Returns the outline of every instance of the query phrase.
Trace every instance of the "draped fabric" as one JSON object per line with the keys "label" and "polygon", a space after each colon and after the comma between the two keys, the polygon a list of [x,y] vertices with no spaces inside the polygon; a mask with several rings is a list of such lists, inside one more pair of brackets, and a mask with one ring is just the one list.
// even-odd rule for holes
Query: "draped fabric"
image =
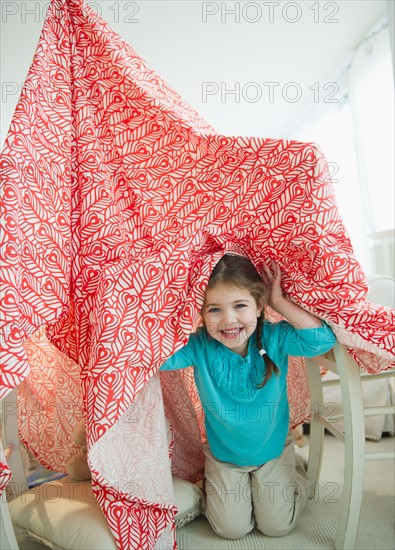
{"label": "draped fabric", "polygon": [[[3,358],[1,396],[18,385],[18,413],[21,437],[44,465],[63,472],[67,460],[76,450],[72,443],[72,430],[78,419],[85,417],[94,491],[120,549],[175,547],[174,522],[175,505],[170,472],[195,482],[202,477],[204,429],[202,410],[190,370],[157,374],[161,363],[184,344],[199,318],[206,283],[215,264],[227,250],[238,251],[250,257],[259,270],[269,257],[278,262],[283,272],[283,290],[290,299],[328,322],[364,370],[376,373],[392,364],[394,347],[394,311],[365,301],[367,285],[338,212],[325,158],[315,143],[219,135],[81,0],[52,0],[41,37],[9,130],[1,161],[4,228],[2,239],[1,297]],[[302,361],[293,359],[287,383],[293,424],[299,424],[309,413],[309,396]],[[3,457],[0,482],[3,487],[11,475]]]}

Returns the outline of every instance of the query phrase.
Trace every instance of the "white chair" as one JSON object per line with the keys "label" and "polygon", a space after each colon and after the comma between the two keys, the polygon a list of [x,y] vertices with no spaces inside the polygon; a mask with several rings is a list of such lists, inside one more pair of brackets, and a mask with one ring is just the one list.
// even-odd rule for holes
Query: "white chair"
{"label": "white chair", "polygon": [[[394,370],[392,369],[375,374],[364,373],[351,356],[344,345],[337,343],[331,352],[325,356],[306,359],[306,363],[311,394],[312,412],[310,427],[310,441],[308,471],[311,487],[310,496],[314,496],[318,484],[324,447],[324,429],[327,428],[334,436],[345,444],[345,460],[343,493],[337,535],[335,541],[335,550],[351,550],[355,548],[364,484],[364,466],[365,460],[395,459],[395,452],[377,453],[365,453],[365,416],[371,416],[387,414],[395,414],[395,405],[371,407],[364,406],[362,392],[362,384],[383,378],[394,380]],[[368,299],[375,303],[394,307],[394,299],[395,281],[389,277],[377,277],[370,279]],[[340,384],[343,408],[343,415],[326,417],[323,393],[323,387]],[[338,380],[322,380],[319,366],[326,368],[338,375]],[[340,431],[336,424],[340,417],[344,420],[344,427]]]}

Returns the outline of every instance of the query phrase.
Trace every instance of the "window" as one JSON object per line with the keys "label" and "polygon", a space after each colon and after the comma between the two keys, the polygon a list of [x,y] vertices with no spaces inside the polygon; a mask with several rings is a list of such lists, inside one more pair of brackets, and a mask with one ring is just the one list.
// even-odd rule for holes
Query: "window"
{"label": "window", "polygon": [[328,104],[311,115],[292,137],[304,141],[314,141],[321,147],[330,165],[338,207],[353,244],[356,256],[367,274],[375,273],[394,276],[394,200],[394,82],[388,25],[365,39],[355,50],[348,68],[344,85],[339,81],[339,89],[343,91],[337,103]]}

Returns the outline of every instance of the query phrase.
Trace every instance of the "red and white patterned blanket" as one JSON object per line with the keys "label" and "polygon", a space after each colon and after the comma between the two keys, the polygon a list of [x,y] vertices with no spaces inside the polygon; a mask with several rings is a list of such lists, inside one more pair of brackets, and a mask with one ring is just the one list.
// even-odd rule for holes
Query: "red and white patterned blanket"
{"label": "red and white patterned blanket", "polygon": [[[18,411],[21,437],[45,466],[62,471],[68,458],[73,454],[72,431],[76,420],[85,416],[94,490],[119,548],[175,548],[171,472],[193,481],[202,476],[204,430],[202,412],[191,371],[156,373],[163,360],[185,343],[198,316],[208,275],[225,251],[237,249],[250,257],[259,268],[263,260],[273,258],[282,266],[284,290],[291,299],[327,321],[364,370],[375,373],[391,364],[394,348],[394,311],[365,301],[367,284],[337,210],[325,157],[314,143],[219,135],[81,0],[52,0],[36,53],[15,112],[1,159],[3,186],[2,214],[4,223],[1,276],[2,339],[3,353],[1,396],[19,384]],[[302,421],[309,413],[309,396],[302,360],[292,360],[289,377],[289,393],[293,425]],[[3,457],[0,489],[11,475]],[[165,413],[171,423],[171,431],[166,428]]]}

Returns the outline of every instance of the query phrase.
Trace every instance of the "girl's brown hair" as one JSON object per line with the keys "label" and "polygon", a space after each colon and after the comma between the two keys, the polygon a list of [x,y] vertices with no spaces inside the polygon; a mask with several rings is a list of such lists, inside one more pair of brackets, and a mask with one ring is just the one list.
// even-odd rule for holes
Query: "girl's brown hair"
{"label": "girl's brown hair", "polygon": [[[258,308],[262,306],[262,312],[257,321],[256,336],[258,350],[262,350],[262,334],[264,319],[264,305],[266,301],[266,291],[262,279],[251,261],[242,256],[230,254],[225,254],[216,265],[212,272],[206,289],[211,289],[219,284],[223,284],[232,287],[240,288],[248,290],[255,300]],[[270,378],[274,371],[277,376],[279,373],[279,369],[266,353],[262,357],[266,372],[264,377],[258,388],[263,388]]]}

